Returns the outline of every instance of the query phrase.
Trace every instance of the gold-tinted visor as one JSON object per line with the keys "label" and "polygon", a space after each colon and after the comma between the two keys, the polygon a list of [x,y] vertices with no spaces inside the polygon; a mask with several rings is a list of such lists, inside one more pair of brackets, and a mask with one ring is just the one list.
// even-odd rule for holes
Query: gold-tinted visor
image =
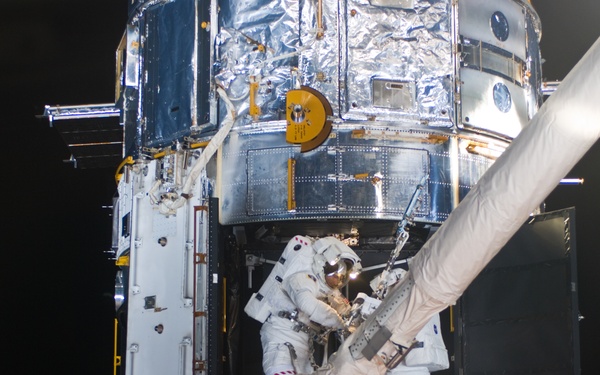
{"label": "gold-tinted visor", "polygon": [[340,288],[346,285],[349,280],[349,275],[352,268],[353,264],[350,260],[340,259],[336,263],[332,264],[327,263],[324,267],[325,280],[328,286],[332,288]]}

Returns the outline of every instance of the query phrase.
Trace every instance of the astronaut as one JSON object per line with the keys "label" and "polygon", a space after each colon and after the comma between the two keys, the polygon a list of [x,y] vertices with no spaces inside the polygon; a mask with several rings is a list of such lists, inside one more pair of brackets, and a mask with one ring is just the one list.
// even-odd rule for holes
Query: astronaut
{"label": "astronaut", "polygon": [[247,314],[263,324],[260,331],[263,350],[263,368],[265,375],[288,374],[311,374],[319,366],[314,363],[312,355],[313,340],[323,343],[329,332],[343,328],[343,317],[350,312],[350,305],[339,290],[357,276],[362,268],[359,257],[346,245],[334,237],[327,237],[316,240],[309,237],[295,236],[287,245],[269,276],[257,293],[253,294],[244,309]]}
{"label": "astronaut", "polygon": [[432,372],[449,369],[449,360],[446,348],[441,334],[440,315],[436,313],[425,326],[419,332],[415,338],[418,344],[409,352],[401,363],[393,369],[387,371],[386,375],[428,375]]}
{"label": "astronaut", "polygon": [[[403,361],[394,368],[387,371],[385,375],[428,375],[432,372],[449,369],[449,359],[442,335],[441,329],[440,314],[435,314],[415,337],[416,345],[408,352]],[[396,268],[387,272],[383,272],[371,281],[371,288],[375,291],[381,288],[385,290],[400,282],[407,276],[408,272],[401,268]],[[360,304],[353,304],[354,310],[361,309],[361,316],[363,320],[375,311],[381,301],[377,299],[370,297],[363,293],[359,293],[356,299],[360,300]]]}

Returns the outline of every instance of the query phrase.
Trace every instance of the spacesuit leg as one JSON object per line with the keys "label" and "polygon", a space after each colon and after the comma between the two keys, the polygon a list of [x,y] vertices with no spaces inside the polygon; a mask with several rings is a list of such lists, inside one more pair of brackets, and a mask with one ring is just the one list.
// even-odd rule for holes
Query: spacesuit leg
{"label": "spacesuit leg", "polygon": [[[311,362],[311,355],[308,334],[301,332],[297,332],[292,329],[293,323],[287,319],[272,316],[261,326],[261,339],[263,350],[263,368],[265,375],[288,374],[313,374],[313,369]],[[296,358],[291,354],[295,352]]]}

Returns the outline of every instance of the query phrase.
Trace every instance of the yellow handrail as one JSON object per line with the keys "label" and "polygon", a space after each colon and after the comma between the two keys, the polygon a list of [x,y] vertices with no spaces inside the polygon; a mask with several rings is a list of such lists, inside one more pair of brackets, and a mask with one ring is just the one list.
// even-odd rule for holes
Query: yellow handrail
{"label": "yellow handrail", "polygon": [[130,156],[128,156],[120,163],[115,174],[115,180],[117,184],[119,183],[121,176],[122,178],[123,173],[121,172],[124,166],[127,164],[129,165],[134,164],[134,161],[132,157]]}
{"label": "yellow handrail", "polygon": [[121,366],[121,356],[117,355],[117,345],[118,321],[115,317],[114,322],[114,363],[113,361],[114,367],[114,375],[118,374],[117,373],[117,366]]}

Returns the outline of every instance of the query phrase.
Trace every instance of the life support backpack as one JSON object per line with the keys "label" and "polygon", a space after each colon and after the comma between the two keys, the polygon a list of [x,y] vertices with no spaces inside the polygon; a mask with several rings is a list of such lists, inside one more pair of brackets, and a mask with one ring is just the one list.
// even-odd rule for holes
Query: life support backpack
{"label": "life support backpack", "polygon": [[309,273],[312,273],[312,265],[315,252],[312,247],[313,243],[313,239],[302,236],[295,236],[287,245],[273,269],[257,293],[254,292],[243,310],[251,317],[262,323],[272,314],[276,314],[280,311],[292,311],[295,307],[287,295],[282,289],[281,283],[288,275],[305,270]]}

